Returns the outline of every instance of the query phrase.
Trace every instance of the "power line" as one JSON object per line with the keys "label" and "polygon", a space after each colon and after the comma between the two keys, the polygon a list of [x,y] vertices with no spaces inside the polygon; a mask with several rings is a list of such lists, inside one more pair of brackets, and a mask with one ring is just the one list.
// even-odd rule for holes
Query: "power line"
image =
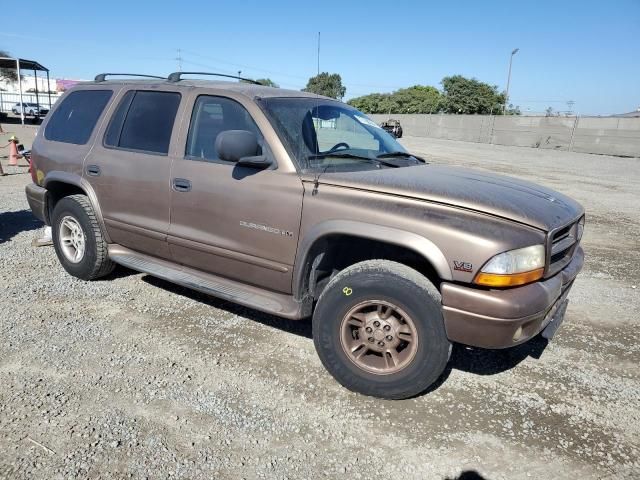
{"label": "power line", "polygon": [[217,58],[206,55],[204,55],[191,51],[183,50],[183,52],[202,58],[215,61],[215,62],[230,65],[235,67],[239,67],[244,69],[253,70],[265,73],[299,79],[306,80],[309,78],[304,76],[287,74],[282,72],[274,71],[239,63],[231,62]]}

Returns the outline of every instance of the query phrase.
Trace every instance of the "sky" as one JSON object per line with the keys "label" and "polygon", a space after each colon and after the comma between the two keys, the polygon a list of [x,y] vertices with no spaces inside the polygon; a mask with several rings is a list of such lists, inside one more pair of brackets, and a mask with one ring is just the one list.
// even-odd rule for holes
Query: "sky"
{"label": "sky", "polygon": [[597,115],[628,112],[640,107],[640,0],[438,1],[369,0],[365,1],[206,1],[155,2],[137,1],[82,2],[33,0],[19,14],[33,28],[19,28],[24,23],[4,21],[0,34],[0,48],[20,57],[35,60],[48,67],[55,78],[91,79],[99,72],[130,72],[165,75],[178,69],[178,56],[182,57],[182,69],[231,73],[254,78],[269,77],[282,87],[301,89],[317,70],[318,31],[320,35],[320,70],[340,74],[347,89],[346,99],[374,92],[387,92],[418,84],[439,87],[444,76],[462,74],[505,89],[511,50],[520,49],[514,57],[509,101],[525,112],[542,112],[549,106],[558,111],[568,110],[567,101],[572,100],[574,113]]}

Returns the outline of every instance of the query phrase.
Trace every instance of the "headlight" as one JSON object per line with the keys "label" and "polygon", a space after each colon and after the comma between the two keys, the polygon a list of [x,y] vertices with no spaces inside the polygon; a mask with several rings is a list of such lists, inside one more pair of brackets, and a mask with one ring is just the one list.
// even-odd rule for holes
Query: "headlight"
{"label": "headlight", "polygon": [[583,216],[579,221],[577,227],[576,238],[577,242],[580,242],[583,235],[585,223],[585,216]]}
{"label": "headlight", "polygon": [[545,250],[544,245],[534,245],[529,247],[508,251],[497,255],[490,259],[482,268],[475,278],[474,283],[481,285],[495,287],[505,287],[521,285],[535,281],[543,277],[545,262]]}

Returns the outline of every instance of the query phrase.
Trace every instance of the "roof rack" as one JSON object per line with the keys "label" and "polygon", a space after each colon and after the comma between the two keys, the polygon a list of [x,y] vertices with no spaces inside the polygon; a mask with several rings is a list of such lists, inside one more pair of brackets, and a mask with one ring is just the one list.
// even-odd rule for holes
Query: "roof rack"
{"label": "roof rack", "polygon": [[102,73],[95,76],[95,82],[101,82],[105,81],[107,76],[121,76],[140,77],[160,79],[164,80],[166,78],[159,76],[142,74],[124,73]]}
{"label": "roof rack", "polygon": [[264,85],[252,79],[245,78],[238,76],[217,73],[205,72],[185,72],[181,71],[179,72],[174,72],[169,75],[167,79],[170,82],[177,82],[183,79],[180,77],[183,75],[205,75],[223,77],[236,79],[244,81],[250,83],[258,85]]}

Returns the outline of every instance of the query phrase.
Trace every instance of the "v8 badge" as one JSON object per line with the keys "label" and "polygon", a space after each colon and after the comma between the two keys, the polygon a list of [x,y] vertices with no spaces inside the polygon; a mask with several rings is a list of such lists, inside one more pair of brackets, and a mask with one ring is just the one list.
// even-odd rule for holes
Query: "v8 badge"
{"label": "v8 badge", "polygon": [[473,267],[472,263],[454,260],[454,270],[466,272],[471,272],[473,271]]}

